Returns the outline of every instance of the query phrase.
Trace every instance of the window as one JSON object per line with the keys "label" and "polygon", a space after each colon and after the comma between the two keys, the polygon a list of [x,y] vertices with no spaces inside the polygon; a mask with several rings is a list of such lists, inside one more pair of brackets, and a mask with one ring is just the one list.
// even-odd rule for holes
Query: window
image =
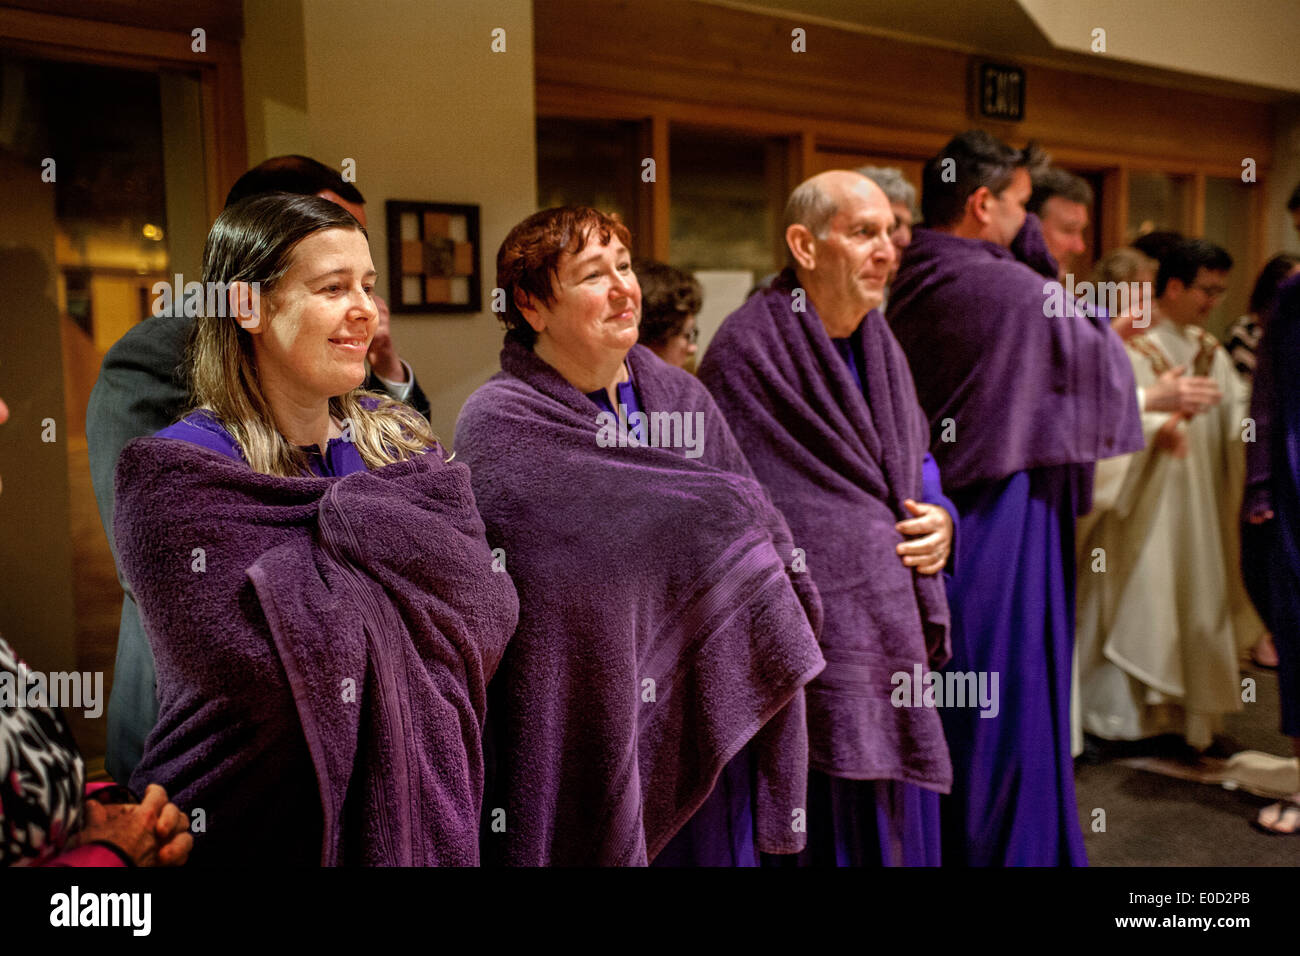
{"label": "window", "polygon": [[577,204],[590,206],[607,213],[617,213],[632,231],[634,244],[641,248],[640,191],[648,186],[641,180],[641,123],[615,120],[586,120],[538,116],[537,123],[538,209]]}
{"label": "window", "polygon": [[1191,228],[1192,181],[1189,177],[1171,175],[1158,172],[1134,171],[1129,174],[1128,197],[1128,241],[1150,232],[1170,230],[1185,233]]}
{"label": "window", "polygon": [[1216,305],[1207,321],[1207,328],[1220,337],[1246,310],[1251,290],[1260,264],[1252,260],[1250,245],[1252,235],[1251,214],[1254,196],[1251,191],[1261,189],[1258,185],[1244,183],[1238,178],[1207,177],[1205,183],[1205,238],[1225,248],[1233,258],[1234,266],[1228,280],[1228,290]]}
{"label": "window", "polygon": [[747,270],[757,279],[777,270],[784,261],[784,240],[781,228],[783,210],[789,189],[787,166],[788,145],[786,140],[713,129],[700,129],[673,124],[670,134],[671,264],[687,270]]}

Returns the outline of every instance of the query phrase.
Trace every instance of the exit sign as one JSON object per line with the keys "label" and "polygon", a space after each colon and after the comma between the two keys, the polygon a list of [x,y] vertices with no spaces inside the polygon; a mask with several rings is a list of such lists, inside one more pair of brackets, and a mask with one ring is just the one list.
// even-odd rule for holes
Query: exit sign
{"label": "exit sign", "polygon": [[1025,75],[1023,70],[1017,67],[986,63],[980,63],[977,70],[976,100],[978,115],[985,118],[1006,121],[1021,121],[1024,117],[1025,89]]}

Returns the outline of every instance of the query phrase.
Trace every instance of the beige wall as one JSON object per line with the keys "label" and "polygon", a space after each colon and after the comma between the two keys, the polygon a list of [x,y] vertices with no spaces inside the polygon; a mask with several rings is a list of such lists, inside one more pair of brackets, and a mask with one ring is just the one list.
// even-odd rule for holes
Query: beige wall
{"label": "beige wall", "polygon": [[1295,0],[1252,0],[1248,3],[1225,3],[1221,0],[1076,0],[1068,3],[1057,0],[1017,0],[1057,47],[1091,54],[1094,29],[1105,29],[1105,57],[1300,93],[1300,72],[1296,68],[1297,44],[1300,40],[1300,21]]}
{"label": "beige wall", "polygon": [[246,0],[244,7],[245,36],[241,49],[241,63],[244,80],[244,104],[249,166],[275,155],[310,153],[310,135],[307,124],[306,65],[304,47],[304,13],[302,0]]}
{"label": "beige wall", "polygon": [[[301,151],[333,166],[354,158],[358,187],[366,197],[371,247],[383,291],[388,287],[384,202],[391,199],[468,203],[480,205],[484,308],[490,304],[496,250],[509,228],[536,209],[536,182],[531,3],[527,0],[437,0],[384,0],[359,8],[354,0],[258,0],[245,4],[246,36],[242,50],[251,163],[285,151]],[[431,403],[435,431],[449,444],[458,411],[469,394],[497,369],[502,332],[494,314],[487,312],[468,316],[395,316],[391,323],[400,354],[414,367]],[[506,52],[491,52],[491,30],[506,30]],[[296,58],[302,57],[305,104],[300,97]]]}

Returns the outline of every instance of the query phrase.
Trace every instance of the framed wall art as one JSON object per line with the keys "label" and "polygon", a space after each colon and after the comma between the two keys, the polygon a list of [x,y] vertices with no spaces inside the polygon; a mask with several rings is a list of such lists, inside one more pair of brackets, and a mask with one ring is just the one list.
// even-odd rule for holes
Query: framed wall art
{"label": "framed wall art", "polygon": [[386,202],[386,222],[389,254],[390,308],[393,313],[475,313],[481,311],[481,285],[479,207],[474,205],[412,201],[390,200]]}

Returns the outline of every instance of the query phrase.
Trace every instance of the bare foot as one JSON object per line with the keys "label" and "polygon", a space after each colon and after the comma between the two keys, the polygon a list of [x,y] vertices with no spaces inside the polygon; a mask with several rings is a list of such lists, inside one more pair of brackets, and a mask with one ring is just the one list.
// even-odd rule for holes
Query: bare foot
{"label": "bare foot", "polygon": [[1282,835],[1291,835],[1300,832],[1300,793],[1296,793],[1288,800],[1275,803],[1265,807],[1261,810],[1255,822],[1258,828],[1271,834]]}
{"label": "bare foot", "polygon": [[1278,658],[1271,634],[1265,633],[1253,647],[1251,653],[1252,661],[1257,665],[1265,668],[1274,669],[1278,667]]}

